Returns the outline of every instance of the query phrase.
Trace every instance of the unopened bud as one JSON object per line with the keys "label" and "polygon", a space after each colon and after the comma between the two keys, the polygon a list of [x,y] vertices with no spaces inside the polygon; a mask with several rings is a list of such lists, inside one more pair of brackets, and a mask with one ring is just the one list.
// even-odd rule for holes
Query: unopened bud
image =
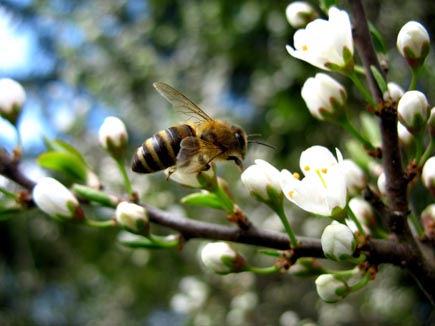
{"label": "unopened bud", "polygon": [[0,81],[0,116],[9,121],[11,124],[16,125],[17,120],[26,99],[26,94],[23,88],[19,83],[14,80],[7,78],[2,78]]}
{"label": "unopened bud", "polygon": [[429,113],[428,102],[425,95],[419,91],[407,91],[401,98],[398,104],[398,117],[401,123],[414,135],[421,133],[425,128],[429,117]]}
{"label": "unopened bud", "polygon": [[313,77],[308,78],[302,87],[301,94],[312,116],[320,120],[335,120],[339,119],[343,116],[345,111],[346,97],[347,97],[345,88],[333,78],[326,74],[322,73],[318,73]]}
{"label": "unopened bud", "polygon": [[311,5],[307,2],[300,1],[296,1],[289,4],[286,8],[286,18],[290,25],[294,28],[300,28],[306,26],[310,22],[318,17],[317,13]]}
{"label": "unopened bud", "polygon": [[221,274],[226,274],[234,272],[239,272],[244,270],[245,262],[244,258],[235,251],[225,242],[215,242],[213,243],[209,243],[202,249],[201,254],[201,258],[205,266],[211,269],[216,273]]}
{"label": "unopened bud", "polygon": [[147,235],[149,232],[149,220],[147,211],[144,207],[133,203],[126,202],[122,202],[117,205],[116,212],[116,221],[127,230],[133,233],[144,235]]}
{"label": "unopened bud", "polygon": [[325,257],[335,260],[345,260],[353,255],[356,245],[354,236],[351,230],[345,225],[337,222],[333,222],[333,223],[327,226],[323,232],[321,238],[321,243],[322,247]]}
{"label": "unopened bud", "polygon": [[419,23],[415,21],[410,21],[403,26],[399,32],[397,39],[397,47],[401,55],[406,59],[408,63],[412,68],[416,68],[420,67],[423,63],[429,51],[430,47],[430,40],[429,35],[426,29]]}
{"label": "unopened bud", "polygon": [[58,181],[49,177],[44,177],[39,180],[33,190],[33,200],[40,209],[51,216],[63,219],[76,218],[82,218],[82,212],[77,199],[67,188]]}
{"label": "unopened bud", "polygon": [[110,155],[116,159],[121,158],[127,145],[128,136],[125,125],[119,118],[113,117],[107,117],[102,124],[99,129],[99,142],[102,147],[107,150]]}
{"label": "unopened bud", "polygon": [[317,292],[321,299],[327,302],[332,303],[337,302],[346,297],[347,293],[346,288],[346,284],[335,277],[331,274],[323,274],[319,276],[315,281]]}

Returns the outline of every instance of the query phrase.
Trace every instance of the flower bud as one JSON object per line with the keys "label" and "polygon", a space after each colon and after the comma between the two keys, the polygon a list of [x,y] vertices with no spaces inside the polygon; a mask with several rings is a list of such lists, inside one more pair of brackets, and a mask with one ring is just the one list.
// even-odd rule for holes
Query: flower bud
{"label": "flower bud", "polygon": [[130,232],[143,235],[147,235],[149,232],[149,221],[148,214],[145,208],[142,206],[124,201],[118,204],[116,210],[116,221],[127,230]]}
{"label": "flower bud", "polygon": [[48,177],[46,177],[39,179],[33,190],[33,200],[40,209],[51,216],[63,219],[76,218],[81,218],[83,213],[75,196],[63,185],[55,179]]}
{"label": "flower bud", "polygon": [[428,190],[435,196],[435,156],[431,156],[425,163],[422,170],[422,179],[423,183]]}
{"label": "flower bud", "polygon": [[382,172],[379,176],[377,181],[377,185],[379,190],[382,195],[386,195],[387,192],[386,177],[384,172]]}
{"label": "flower bud", "polygon": [[116,159],[121,158],[127,145],[128,136],[125,125],[119,118],[113,117],[107,117],[102,124],[99,129],[99,142],[102,147],[109,152],[110,155]]}
{"label": "flower bud", "polygon": [[398,135],[400,143],[406,150],[409,150],[414,144],[414,138],[413,134],[411,134],[405,126],[399,122],[398,123]]}
{"label": "flower bud", "polygon": [[310,22],[318,17],[317,13],[311,5],[307,2],[300,1],[296,1],[289,4],[286,8],[286,17],[290,25],[294,28],[300,28],[306,26]]}
{"label": "flower bud", "polygon": [[425,208],[421,214],[421,218],[425,234],[429,239],[434,239],[435,237],[435,204],[431,204]]}
{"label": "flower bud", "polygon": [[302,87],[301,94],[312,116],[320,120],[336,120],[341,118],[345,114],[346,92],[343,86],[330,76],[322,73],[318,73],[313,77],[308,78]]}
{"label": "flower bud", "polygon": [[271,200],[270,196],[272,192],[280,196],[281,196],[280,176],[280,172],[273,166],[267,162],[259,159],[255,160],[255,165],[250,166],[242,173],[241,178],[242,181],[253,196],[257,197],[260,201],[266,202]]}
{"label": "flower bud", "polygon": [[403,95],[398,104],[398,117],[400,122],[414,135],[421,133],[424,129],[426,125],[429,115],[428,103],[425,95],[418,91],[408,91]]}
{"label": "flower bud", "polygon": [[430,40],[429,35],[426,29],[419,23],[415,21],[410,21],[403,26],[399,32],[397,39],[397,47],[400,53],[407,61],[409,65],[413,68],[417,68],[422,65],[429,51],[430,47]]}
{"label": "flower bud", "polygon": [[11,79],[7,78],[2,78],[0,81],[0,116],[9,121],[11,124],[16,125],[17,120],[20,113],[23,105],[26,99],[26,94],[22,86],[17,82]]}
{"label": "flower bud", "polygon": [[435,107],[430,110],[430,113],[427,125],[428,125],[430,137],[435,138]]}
{"label": "flower bud", "polygon": [[354,197],[349,201],[348,205],[358,220],[363,226],[367,234],[371,232],[367,229],[367,226],[372,226],[376,224],[375,216],[371,205],[365,200],[359,197]]}
{"label": "flower bud", "polygon": [[340,167],[344,174],[346,179],[346,185],[348,194],[351,195],[359,194],[366,186],[366,177],[362,169],[353,161],[349,159],[346,159],[340,162]]}
{"label": "flower bud", "polygon": [[334,277],[334,275],[328,274],[319,275],[315,281],[317,292],[321,299],[327,302],[332,303],[337,302],[345,297],[346,297],[347,293],[346,288],[346,284]]}
{"label": "flower bud", "polygon": [[323,232],[321,238],[321,243],[322,247],[325,257],[335,260],[344,260],[350,257],[354,253],[356,244],[354,236],[351,230],[345,225],[337,222],[333,222],[333,223],[327,226]]}
{"label": "flower bud", "polygon": [[387,91],[383,94],[383,98],[385,101],[390,100],[397,103],[403,95],[404,93],[403,89],[397,84],[393,82],[389,82],[387,85]]}
{"label": "flower bud", "polygon": [[245,260],[225,242],[215,242],[213,243],[209,243],[202,248],[201,254],[201,258],[204,265],[212,270],[216,273],[221,274],[227,274],[233,272],[239,272],[244,270]]}

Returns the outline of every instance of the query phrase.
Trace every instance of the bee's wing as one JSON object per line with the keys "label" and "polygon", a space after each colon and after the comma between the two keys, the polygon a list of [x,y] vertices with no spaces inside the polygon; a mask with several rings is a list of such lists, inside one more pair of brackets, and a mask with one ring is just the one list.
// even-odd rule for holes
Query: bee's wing
{"label": "bee's wing", "polygon": [[208,115],[200,108],[189,99],[178,91],[172,87],[164,83],[160,82],[156,82],[152,84],[158,92],[169,102],[176,108],[180,108],[182,113],[189,114],[193,114],[203,120],[214,120]]}
{"label": "bee's wing", "polygon": [[223,152],[221,148],[213,144],[204,141],[195,137],[191,136],[183,139],[181,143],[181,147],[176,159],[177,162],[176,167],[184,173],[198,173],[209,168],[209,163]]}

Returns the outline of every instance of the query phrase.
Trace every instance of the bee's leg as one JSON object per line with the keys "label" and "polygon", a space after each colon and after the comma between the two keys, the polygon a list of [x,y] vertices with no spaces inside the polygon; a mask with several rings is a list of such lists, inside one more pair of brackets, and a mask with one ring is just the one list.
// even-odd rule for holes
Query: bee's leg
{"label": "bee's leg", "polygon": [[210,166],[211,160],[207,160],[204,156],[205,155],[199,154],[198,157],[198,163],[202,166],[201,171],[206,171],[210,169],[211,165]]}
{"label": "bee's leg", "polygon": [[167,172],[167,176],[166,180],[169,181],[170,177],[176,170],[176,166],[171,166],[173,167],[169,167],[167,170],[168,174]]}

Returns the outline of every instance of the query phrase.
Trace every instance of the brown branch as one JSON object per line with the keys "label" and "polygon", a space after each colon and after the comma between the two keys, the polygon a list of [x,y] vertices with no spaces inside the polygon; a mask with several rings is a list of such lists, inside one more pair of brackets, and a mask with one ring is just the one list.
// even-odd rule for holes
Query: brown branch
{"label": "brown branch", "polygon": [[4,175],[4,176],[25,188],[30,190],[34,188],[35,182],[30,179],[20,171],[19,166],[19,161],[5,151],[0,148],[0,175]]}
{"label": "brown branch", "polygon": [[389,228],[406,248],[409,255],[405,258],[403,266],[409,270],[431,302],[435,304],[435,259],[433,248],[428,247],[415,239],[412,234],[407,221],[408,211],[408,199],[407,195],[408,179],[402,165],[397,129],[397,109],[395,105],[389,105],[383,102],[383,95],[372,74],[370,67],[375,67],[382,73],[380,65],[375,52],[369,31],[364,8],[361,0],[349,0],[354,22],[354,29],[353,33],[355,44],[362,62],[366,70],[367,80],[372,95],[379,107],[375,109],[379,114],[382,139],[382,164],[386,179],[387,191],[387,205],[384,210]]}
{"label": "brown branch", "polygon": [[[282,250],[289,250],[289,240],[287,235],[283,233],[266,230],[261,230],[253,226],[246,230],[231,226],[224,226],[190,219],[172,214],[147,205],[143,205],[148,211],[151,222],[171,229],[180,233],[185,240],[196,239],[221,240]],[[403,263],[409,255],[407,248],[393,241],[370,239],[369,238],[367,244],[359,250],[368,255],[371,262],[376,264],[385,263],[389,263],[403,267]],[[18,163],[14,161],[11,157],[3,152],[0,152],[0,173],[14,181],[26,189],[30,192],[36,183],[26,177],[19,168]],[[301,245],[293,250],[293,259],[303,257],[324,258],[322,247],[319,239],[298,236],[297,239]]]}

